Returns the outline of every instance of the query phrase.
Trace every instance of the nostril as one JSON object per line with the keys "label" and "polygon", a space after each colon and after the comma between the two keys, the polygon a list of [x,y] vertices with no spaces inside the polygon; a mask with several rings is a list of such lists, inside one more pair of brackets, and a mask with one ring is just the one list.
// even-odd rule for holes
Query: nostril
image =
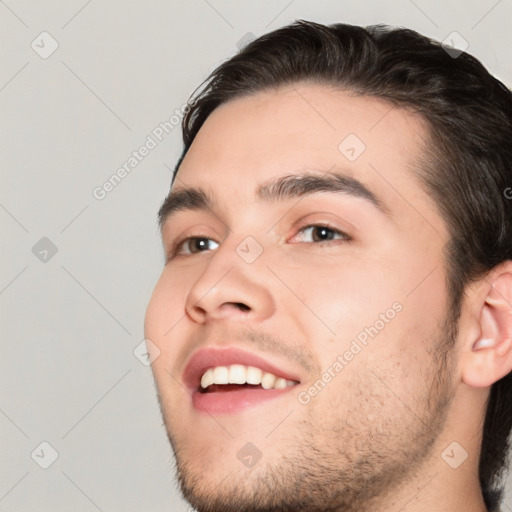
{"label": "nostril", "polygon": [[243,303],[237,302],[236,303],[232,303],[241,310],[244,311],[249,311],[250,309],[250,307],[249,307]]}

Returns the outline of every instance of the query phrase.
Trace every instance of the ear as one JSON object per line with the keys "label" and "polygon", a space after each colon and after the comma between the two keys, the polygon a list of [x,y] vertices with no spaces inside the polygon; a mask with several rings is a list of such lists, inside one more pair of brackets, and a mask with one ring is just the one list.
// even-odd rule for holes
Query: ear
{"label": "ear", "polygon": [[476,340],[469,340],[470,345],[464,349],[466,351],[462,371],[462,380],[467,384],[474,387],[488,387],[512,371],[512,261],[507,261],[497,267],[482,280],[484,296],[479,319],[479,335]]}

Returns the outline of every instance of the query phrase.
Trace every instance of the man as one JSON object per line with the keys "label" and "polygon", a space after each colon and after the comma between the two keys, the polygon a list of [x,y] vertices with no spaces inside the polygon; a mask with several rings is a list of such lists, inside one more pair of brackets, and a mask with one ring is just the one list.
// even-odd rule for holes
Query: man
{"label": "man", "polygon": [[159,212],[166,262],[146,313],[145,330],[149,345],[158,355],[152,365],[164,422],[176,459],[179,482],[185,498],[199,511],[365,511],[393,512],[498,510],[512,416],[512,94],[471,56],[448,49],[412,31],[379,26],[364,28],[340,24],[327,26],[301,21],[260,37],[216,69],[192,101],[183,123],[185,148],[174,175],[172,187]]}

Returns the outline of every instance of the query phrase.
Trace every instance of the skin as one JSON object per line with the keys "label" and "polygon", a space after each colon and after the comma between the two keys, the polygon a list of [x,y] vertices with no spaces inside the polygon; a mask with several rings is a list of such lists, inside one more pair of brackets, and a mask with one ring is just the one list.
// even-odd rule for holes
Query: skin
{"label": "skin", "polygon": [[[446,319],[449,308],[443,248],[449,238],[445,222],[419,183],[415,167],[428,131],[421,117],[372,97],[360,97],[322,85],[301,83],[236,99],[216,109],[205,122],[182,163],[172,189],[200,185],[216,200],[212,211],[180,211],[163,225],[162,236],[167,258],[173,243],[195,235],[212,239],[205,251],[186,254],[191,245],[181,245],[182,253],[167,260],[147,308],[144,334],[161,350],[152,367],[166,429],[175,454],[179,479],[184,496],[200,511],[266,510],[419,512],[427,510],[485,512],[477,475],[483,415],[491,384],[512,370],[512,275],[509,261],[467,288],[459,320],[453,325]],[[189,356],[204,344],[241,347],[300,375],[300,384],[289,393],[235,414],[208,415],[195,410],[181,379]],[[256,187],[274,178],[306,171],[316,174],[339,172],[363,182],[389,210],[389,217],[363,198],[330,192],[269,203],[256,198]],[[402,309],[306,404],[298,400],[351,346],[352,340],[398,302]],[[337,148],[351,132],[364,142],[366,150],[352,163]],[[253,263],[247,264],[236,251],[237,246],[250,234],[264,250]],[[249,441],[261,451],[261,459],[250,469],[242,465],[236,454]],[[325,224],[350,236],[348,240],[338,233],[328,242],[313,236],[319,230],[300,228]],[[488,347],[477,347],[481,339],[489,339]],[[445,353],[441,347],[447,343],[454,347]]]}

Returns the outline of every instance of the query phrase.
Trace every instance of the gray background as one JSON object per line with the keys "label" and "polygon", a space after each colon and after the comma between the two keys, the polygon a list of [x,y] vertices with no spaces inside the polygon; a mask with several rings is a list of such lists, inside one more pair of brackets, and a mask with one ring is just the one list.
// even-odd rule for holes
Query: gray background
{"label": "gray background", "polygon": [[[239,42],[301,18],[327,23],[341,21],[357,24],[386,23],[410,27],[442,41],[455,30],[469,43],[469,50],[509,87],[512,83],[511,30],[512,0],[470,2],[411,0],[387,1],[256,1],[202,0],[161,2],[80,0],[39,2],[0,0],[0,47],[1,183],[0,194],[1,256],[0,265],[1,357],[0,428],[1,432],[0,511],[187,511],[172,481],[172,455],[163,429],[150,370],[133,353],[143,339],[144,310],[164,262],[156,222],[156,212],[170,184],[171,171],[181,149],[181,132],[177,126],[102,200],[94,198],[93,190],[104,183],[188,97],[213,68],[236,51]],[[502,510],[512,511],[512,479],[509,479],[507,504]],[[53,41],[42,33],[46,30],[60,46],[48,56]],[[54,449],[59,456],[46,470],[39,466],[51,464]]]}

